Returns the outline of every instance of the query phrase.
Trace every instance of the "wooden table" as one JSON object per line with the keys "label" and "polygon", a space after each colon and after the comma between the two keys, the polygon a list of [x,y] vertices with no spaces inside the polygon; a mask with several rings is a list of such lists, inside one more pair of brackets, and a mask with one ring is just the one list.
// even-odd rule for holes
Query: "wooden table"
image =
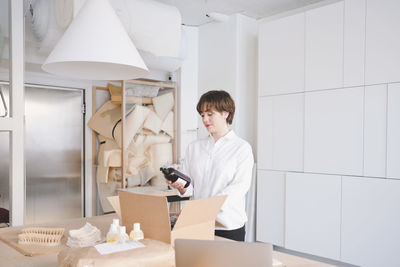
{"label": "wooden table", "polygon": [[[58,266],[57,257],[57,253],[42,255],[33,257],[25,256],[13,248],[3,242],[0,241],[0,267],[7,267],[11,266],[16,267],[51,267]],[[53,223],[50,225],[58,225],[66,228],[66,236],[69,229],[76,229],[81,227],[88,221],[100,229],[103,235],[108,231],[108,226],[117,215],[105,215],[103,216],[98,216],[90,218],[83,218],[66,220],[57,224]],[[273,253],[273,258],[283,263],[283,266],[288,267],[332,267],[332,265],[311,260],[281,252],[275,251]],[[9,228],[0,228],[0,235],[14,231],[24,227],[13,227]]]}

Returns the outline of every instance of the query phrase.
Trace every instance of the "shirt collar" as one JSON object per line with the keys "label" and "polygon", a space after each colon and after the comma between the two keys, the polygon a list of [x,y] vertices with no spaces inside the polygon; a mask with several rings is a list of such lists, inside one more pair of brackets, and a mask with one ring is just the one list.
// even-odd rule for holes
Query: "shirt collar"
{"label": "shirt collar", "polygon": [[[232,139],[236,136],[233,130],[230,130],[227,134],[220,138],[217,142],[218,144],[221,141],[227,140],[231,140]],[[210,133],[208,136],[208,139],[209,143],[214,145],[215,143],[213,138]]]}

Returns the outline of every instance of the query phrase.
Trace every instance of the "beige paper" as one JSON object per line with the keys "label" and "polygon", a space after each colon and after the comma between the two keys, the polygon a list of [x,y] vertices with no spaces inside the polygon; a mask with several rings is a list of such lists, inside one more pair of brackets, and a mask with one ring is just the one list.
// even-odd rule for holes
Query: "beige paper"
{"label": "beige paper", "polygon": [[[135,187],[136,187],[142,184],[142,179],[140,174],[136,174],[138,175],[132,175],[127,177],[127,186],[128,188]],[[140,170],[139,171],[140,173]]]}
{"label": "beige paper", "polygon": [[116,191],[117,188],[120,188],[121,184],[120,182],[113,182],[109,181],[107,184],[97,183],[99,195],[100,202],[103,210],[103,212],[110,212],[114,210],[112,206],[110,204],[107,199],[107,197],[111,196],[115,196],[117,194]]}
{"label": "beige paper", "polygon": [[98,135],[98,137],[100,144],[98,154],[98,163],[96,175],[97,181],[99,183],[107,183],[109,174],[108,175],[109,169],[107,165],[108,164],[104,164],[104,151],[106,150],[110,150],[117,149],[118,147],[114,140],[103,137],[105,136]]}
{"label": "beige paper", "polygon": [[148,162],[147,158],[143,155],[139,155],[137,156],[129,157],[128,160],[128,165],[127,174],[130,175],[137,175],[139,172],[141,168],[145,167]]}
{"label": "beige paper", "polygon": [[[141,128],[144,121],[147,117],[150,111],[148,108],[140,105],[135,105],[135,107],[131,114],[129,114],[125,121],[126,122],[124,133],[125,131],[125,140],[127,145],[130,144],[133,138],[140,128]],[[114,138],[116,142],[120,148],[122,147],[121,132],[121,123],[118,123],[114,130]]]}
{"label": "beige paper", "polygon": [[[150,160],[148,172],[149,177],[153,177],[157,175],[161,175],[160,168],[160,167],[172,164],[172,144],[170,143],[166,143],[162,144],[155,144],[150,147],[148,151],[148,155]],[[154,183],[158,183],[160,181],[159,179]],[[164,183],[166,183],[164,177]]]}
{"label": "beige paper", "polygon": [[163,122],[162,121],[154,111],[150,111],[150,112],[147,118],[144,123],[143,127],[150,130],[154,133],[157,134],[160,132],[161,128]]}
{"label": "beige paper", "polygon": [[110,167],[108,173],[108,181],[113,182],[120,182],[122,180],[121,167]]}
{"label": "beige paper", "polygon": [[145,153],[151,145],[165,143],[169,143],[171,139],[168,135],[163,134],[160,134],[156,135],[138,135],[137,139],[136,140],[131,142],[132,143],[128,146],[128,150],[129,150],[136,155],[144,155]]}
{"label": "beige paper", "polygon": [[119,86],[114,85],[110,83],[108,83],[107,86],[109,90],[110,95],[113,96],[121,96],[122,88]]}
{"label": "beige paper", "polygon": [[121,220],[121,211],[120,207],[119,196],[117,195],[115,196],[113,196],[107,197],[108,202],[109,202],[113,209]]}
{"label": "beige paper", "polygon": [[161,125],[161,130],[163,131],[173,138],[174,136],[174,114],[171,110],[163,122],[162,127]]}
{"label": "beige paper", "polygon": [[96,174],[97,182],[103,184],[107,183],[108,181],[109,172],[109,168],[101,165],[98,165],[96,170]]}
{"label": "beige paper", "polygon": [[166,93],[168,94],[161,95],[153,98],[153,102],[154,108],[157,114],[160,118],[162,120],[164,120],[166,117],[169,111],[171,111],[173,107],[174,103],[174,98],[173,93]]}
{"label": "beige paper", "polygon": [[114,104],[110,101],[107,101],[92,117],[87,124],[90,128],[106,138],[113,139],[112,130],[114,126],[121,118],[121,106]]}
{"label": "beige paper", "polygon": [[111,150],[104,150],[104,158],[103,165],[109,167],[121,167],[121,149],[113,149]]}

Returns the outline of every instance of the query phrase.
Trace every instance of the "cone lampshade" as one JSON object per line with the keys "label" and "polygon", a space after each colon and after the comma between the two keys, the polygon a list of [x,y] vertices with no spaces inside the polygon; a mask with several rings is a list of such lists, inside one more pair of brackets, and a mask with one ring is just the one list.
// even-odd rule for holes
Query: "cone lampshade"
{"label": "cone lampshade", "polygon": [[93,80],[124,80],[144,77],[149,73],[147,68],[108,0],[87,0],[73,21],[46,60],[42,67],[44,71],[57,75],[73,78]]}

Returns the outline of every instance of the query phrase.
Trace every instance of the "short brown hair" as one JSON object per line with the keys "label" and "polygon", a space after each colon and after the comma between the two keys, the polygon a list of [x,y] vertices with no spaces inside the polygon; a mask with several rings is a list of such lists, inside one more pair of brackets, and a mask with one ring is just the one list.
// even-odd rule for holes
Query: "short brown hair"
{"label": "short brown hair", "polygon": [[214,91],[209,91],[202,95],[197,105],[197,110],[199,114],[212,108],[213,108],[219,112],[227,111],[229,114],[226,120],[228,124],[232,124],[233,119],[235,111],[235,104],[228,92],[221,90],[212,90]]}

